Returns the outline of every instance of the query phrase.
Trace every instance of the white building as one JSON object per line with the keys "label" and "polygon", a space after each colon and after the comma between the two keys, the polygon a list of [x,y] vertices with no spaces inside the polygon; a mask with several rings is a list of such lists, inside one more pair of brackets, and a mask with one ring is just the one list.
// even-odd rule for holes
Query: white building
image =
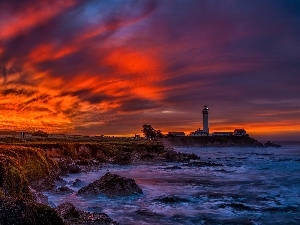
{"label": "white building", "polygon": [[243,136],[247,135],[246,130],[242,129],[235,129],[234,132],[234,136]]}

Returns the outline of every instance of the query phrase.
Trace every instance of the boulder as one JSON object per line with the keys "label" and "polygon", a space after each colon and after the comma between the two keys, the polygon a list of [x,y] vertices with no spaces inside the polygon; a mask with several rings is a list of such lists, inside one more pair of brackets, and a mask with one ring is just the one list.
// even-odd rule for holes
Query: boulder
{"label": "boulder", "polygon": [[115,164],[124,165],[130,165],[132,160],[131,158],[131,156],[132,158],[131,153],[125,152],[126,153],[122,153],[114,157],[112,162]]}
{"label": "boulder", "polygon": [[279,144],[276,144],[269,141],[265,143],[264,146],[265,147],[274,147],[278,148],[279,147],[283,147]]}
{"label": "boulder", "polygon": [[164,153],[164,158],[165,158],[167,162],[186,162],[192,160],[199,160],[200,158],[200,157],[194,154],[182,153],[170,150]]}
{"label": "boulder", "polygon": [[64,203],[60,205],[56,208],[56,210],[57,214],[61,217],[66,225],[75,225],[73,224],[80,225],[117,225],[118,223],[112,220],[107,214],[103,213],[97,213],[85,212],[76,208],[75,206],[70,203]]}
{"label": "boulder", "polygon": [[40,192],[37,191],[30,186],[29,187],[30,191],[32,195],[34,201],[38,203],[47,204],[48,204],[48,197]]}
{"label": "boulder", "polygon": [[186,163],[188,164],[183,164],[183,166],[198,167],[214,166],[223,166],[222,164],[211,162],[193,161],[195,162]]}
{"label": "boulder", "polygon": [[81,169],[78,165],[74,164],[69,164],[67,169],[69,170],[67,171],[71,174],[76,174],[81,172]]}
{"label": "boulder", "polygon": [[183,169],[181,167],[174,165],[175,166],[166,167],[163,169],[168,170],[172,170]]}
{"label": "boulder", "polygon": [[[34,181],[33,180],[30,184],[36,191],[40,192],[45,191],[49,191],[54,189],[55,187],[55,181],[56,181],[55,179],[50,177],[47,177],[45,178]],[[58,181],[62,183],[62,181],[60,180]]]}
{"label": "boulder", "polygon": [[168,196],[160,197],[154,200],[161,202],[162,203],[169,204],[180,203],[185,202],[189,202],[189,200],[184,198],[179,197],[179,196],[174,195],[170,195]]}
{"label": "boulder", "polygon": [[72,184],[73,187],[76,187],[83,186],[84,182],[82,180],[78,179],[76,179]]}
{"label": "boulder", "polygon": [[63,194],[69,194],[75,192],[73,190],[66,186],[61,186],[56,189],[56,193]]}
{"label": "boulder", "polygon": [[116,174],[112,174],[108,172],[104,176],[85,187],[81,188],[78,192],[78,195],[92,195],[105,194],[109,196],[126,196],[138,193],[142,193],[142,191],[132,178],[127,178]]}

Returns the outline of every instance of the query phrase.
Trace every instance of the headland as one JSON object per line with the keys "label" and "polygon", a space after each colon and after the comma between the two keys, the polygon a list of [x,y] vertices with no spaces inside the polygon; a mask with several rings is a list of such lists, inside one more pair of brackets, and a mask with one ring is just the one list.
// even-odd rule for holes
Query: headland
{"label": "headland", "polygon": [[[11,142],[11,139],[3,139],[0,148],[0,225],[23,224],[29,224],[33,225],[44,224],[118,224],[105,214],[84,212],[69,204],[63,204],[54,209],[50,207],[46,196],[43,195],[43,191],[62,192],[72,191],[65,186],[56,189],[55,183],[60,182],[62,175],[86,172],[94,170],[99,170],[107,164],[129,165],[136,164],[148,164],[168,162],[187,162],[200,159],[197,155],[180,153],[164,146],[161,141],[147,140],[133,140],[130,138],[100,138],[96,140],[85,139],[69,140],[50,139],[46,137],[27,140],[14,141],[14,143],[3,143],[4,141]],[[98,184],[117,192],[111,194],[129,193],[132,188],[131,183],[125,185],[129,178],[121,178],[114,180],[105,180],[106,183]],[[125,187],[125,190],[118,190],[119,186]],[[106,175],[115,179],[116,175]]]}

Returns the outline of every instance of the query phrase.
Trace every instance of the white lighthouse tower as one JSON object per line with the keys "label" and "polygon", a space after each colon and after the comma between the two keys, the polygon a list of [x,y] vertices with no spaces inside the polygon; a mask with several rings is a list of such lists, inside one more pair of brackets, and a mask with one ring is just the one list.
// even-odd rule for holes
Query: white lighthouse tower
{"label": "white lighthouse tower", "polygon": [[203,111],[202,109],[203,117],[203,132],[209,133],[208,120],[208,110],[209,110],[207,106],[208,105],[205,105]]}

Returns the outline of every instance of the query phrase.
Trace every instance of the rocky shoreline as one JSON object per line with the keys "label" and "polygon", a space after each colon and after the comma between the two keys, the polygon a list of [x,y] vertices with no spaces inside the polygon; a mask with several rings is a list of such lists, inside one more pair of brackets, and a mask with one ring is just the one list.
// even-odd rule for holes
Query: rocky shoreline
{"label": "rocky shoreline", "polygon": [[[108,217],[108,215],[101,213],[95,213],[83,212],[72,205],[67,203],[59,206],[54,209],[48,206],[48,199],[41,193],[44,191],[52,191],[64,193],[72,190],[63,185],[55,190],[55,182],[63,182],[60,177],[61,175],[84,172],[101,169],[105,164],[118,164],[123,165],[168,162],[187,162],[200,158],[193,154],[186,154],[175,152],[174,150],[167,148],[159,141],[147,141],[135,142],[130,141],[126,142],[96,143],[62,142],[58,143],[46,142],[40,143],[36,142],[11,144],[0,145],[0,225],[51,224],[119,224]],[[96,190],[105,194],[112,195],[125,195],[137,193],[142,193],[142,191],[135,183],[133,179],[121,177],[115,174],[108,174],[103,179],[87,186],[85,190],[85,194],[98,193],[92,192]]]}
{"label": "rocky shoreline", "polygon": [[[50,207],[46,196],[41,193],[47,191],[64,194],[74,192],[63,183],[62,175],[99,170],[109,164],[127,165],[148,164],[168,162],[181,162],[188,166],[219,166],[220,164],[213,162],[202,162],[196,154],[185,154],[174,151],[171,145],[180,146],[204,146],[209,147],[216,146],[220,147],[231,146],[277,147],[275,144],[269,142],[265,145],[249,137],[235,140],[220,138],[216,139],[202,138],[184,138],[175,137],[171,139],[163,139],[155,141],[136,141],[128,140],[105,142],[84,142],[64,141],[56,142],[50,141],[7,144],[0,145],[0,225],[51,224],[119,224],[104,213],[96,213],[84,212],[69,203],[65,203],[54,208]],[[133,179],[120,176],[116,174],[107,173],[100,179],[80,189],[77,195],[92,195],[103,194],[111,196],[121,196],[143,193]],[[82,181],[76,180],[73,185],[78,185]],[[55,187],[58,182],[61,186]]]}
{"label": "rocky shoreline", "polygon": [[247,135],[243,135],[245,136],[196,136],[174,137],[169,137],[168,140],[170,144],[170,145],[178,147],[256,147],[260,148],[271,147],[281,147],[281,145],[272,143],[269,141],[264,144],[251,137]]}

